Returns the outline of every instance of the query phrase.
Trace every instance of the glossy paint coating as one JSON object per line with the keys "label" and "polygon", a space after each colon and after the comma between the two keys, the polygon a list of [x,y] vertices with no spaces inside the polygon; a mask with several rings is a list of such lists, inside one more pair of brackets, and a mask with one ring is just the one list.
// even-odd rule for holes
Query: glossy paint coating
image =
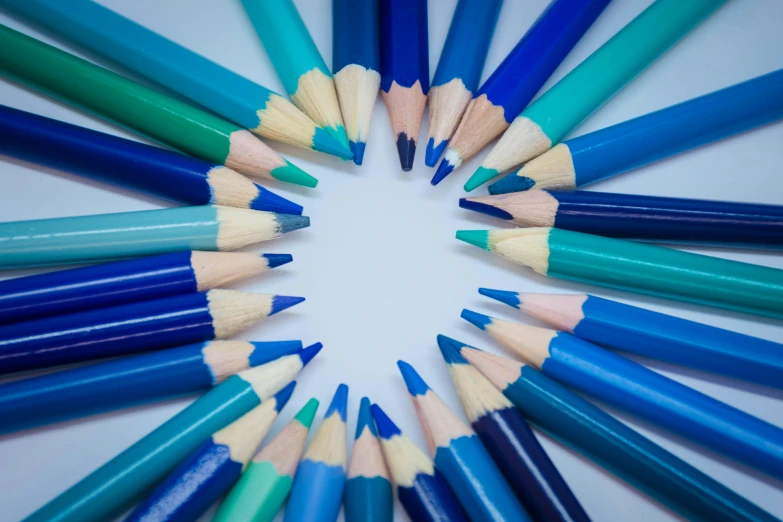
{"label": "glossy paint coating", "polygon": [[783,479],[783,430],[652,371],[636,363],[565,333],[560,332],[550,343],[549,355],[542,367],[543,373],[598,399],[731,458],[779,479]]}
{"label": "glossy paint coating", "polygon": [[245,504],[239,508],[235,503],[230,516],[226,517],[220,516],[223,510],[222,506],[215,519],[216,522],[221,520],[225,521],[240,520],[250,522],[272,522],[281,508],[289,494],[293,483],[293,477],[279,474],[272,463],[267,461],[261,462],[255,462],[251,461],[240,480],[232,490],[231,495],[239,495],[245,499]]}
{"label": "glossy paint coating", "polygon": [[393,81],[403,88],[410,88],[419,80],[424,95],[428,93],[429,85],[428,27],[427,22],[427,0],[380,0],[381,27],[380,31],[381,89],[388,94]]}
{"label": "glossy paint coating", "polygon": [[343,497],[345,482],[345,471],[341,465],[334,466],[304,458],[299,465],[295,478],[295,482],[285,512],[285,522],[335,522],[339,512]]}
{"label": "glossy paint coating", "polygon": [[345,501],[344,505],[346,522],[392,522],[393,516],[393,500],[391,484],[385,478],[377,476],[368,478],[364,476],[348,479],[345,486]]}
{"label": "glossy paint coating", "polygon": [[520,409],[526,418],[554,437],[685,518],[705,522],[731,522],[739,520],[773,522],[777,519],[749,501],[627,426],[588,401],[530,367],[523,365],[519,378],[502,390],[508,399]]}
{"label": "glossy paint coating", "polygon": [[649,245],[556,229],[552,229],[549,234],[548,275],[646,294],[670,298],[783,319],[783,270],[690,253]]}
{"label": "glossy paint coating", "polygon": [[333,0],[333,72],[337,73],[345,67],[354,64],[362,66],[366,69],[380,72],[379,31],[379,25],[378,2],[362,0]]}

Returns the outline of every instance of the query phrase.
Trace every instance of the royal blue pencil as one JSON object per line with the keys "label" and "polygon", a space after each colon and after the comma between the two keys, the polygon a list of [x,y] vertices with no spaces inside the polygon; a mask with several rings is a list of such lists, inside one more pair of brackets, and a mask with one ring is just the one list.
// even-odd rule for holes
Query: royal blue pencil
{"label": "royal blue pencil", "polygon": [[534,520],[586,522],[590,519],[538,441],[527,423],[513,404],[467,361],[460,353],[463,348],[469,349],[473,347],[439,334],[438,344],[471,425],[519,498]]}
{"label": "royal blue pencil", "polygon": [[287,403],[296,385],[294,380],[274,396],[211,436],[197,449],[182,461],[134,510],[124,522],[190,522],[197,520],[209,507],[226,493],[240,477],[242,472],[269,431],[278,414]]}
{"label": "royal blue pencil", "polygon": [[434,167],[447,145],[478,86],[503,0],[459,0],[457,4],[432,83],[429,95],[429,109],[428,138],[424,164],[430,167]]}
{"label": "royal blue pencil", "polygon": [[686,519],[704,522],[780,522],[775,517],[627,426],[593,404],[523,363],[473,348],[463,347],[460,353],[512,401],[528,420],[561,442],[592,460],[631,485]]}
{"label": "royal blue pencil", "polygon": [[552,0],[549,5],[517,44],[475,94],[468,106],[431,183],[436,185],[505,130],[522,111],[601,13],[611,0]]}
{"label": "royal blue pencil", "polygon": [[346,477],[346,426],[348,385],[339,385],[319,427],[304,455],[297,470],[284,517],[284,522],[333,522],[337,519],[342,502]]}
{"label": "royal blue pencil", "polygon": [[779,479],[783,479],[783,429],[741,411],[650,370],[634,362],[567,333],[500,320],[463,309],[463,318],[485,331],[495,339],[546,375],[587,394],[728,457]]}
{"label": "royal blue pencil", "polygon": [[371,409],[383,450],[385,460],[396,488],[399,500],[412,522],[467,522],[468,520],[455,496],[439,470],[435,468],[433,462],[398,428],[378,405],[372,404]]}
{"label": "royal blue pencil", "polygon": [[783,118],[783,69],[726,88],[578,137],[564,141],[516,171],[488,186],[491,194],[523,191],[534,187],[539,188],[567,189],[580,187],[700,146],[749,130]]}
{"label": "royal blue pencil", "polygon": [[475,433],[456,416],[429,387],[410,365],[401,360],[397,362],[426,435],[435,464],[441,471],[472,522],[486,522],[503,520],[524,522],[531,521],[512,490]]}
{"label": "royal blue pencil", "polygon": [[333,79],[337,91],[350,148],[353,153],[354,164],[361,165],[370,128],[371,119],[380,84],[379,16],[378,2],[362,0],[333,0]]}
{"label": "royal blue pencil", "polygon": [[427,0],[380,0],[380,22],[381,91],[386,105],[403,171],[410,171],[412,167],[422,119],[429,89]]}
{"label": "royal blue pencil", "polygon": [[552,227],[610,237],[661,243],[691,243],[705,245],[726,245],[754,248],[783,249],[783,206],[747,203],[607,193],[588,191],[535,190],[530,191],[460,199],[460,207],[510,221],[522,227]]}
{"label": "royal blue pencil", "polygon": [[571,333],[582,339],[610,348],[772,387],[783,388],[783,345],[770,341],[605,299],[590,295],[563,295],[522,293],[481,288],[478,293],[505,303],[547,323],[554,328]]}
{"label": "royal blue pencil", "polygon": [[177,295],[205,291],[262,273],[293,260],[289,254],[261,254],[238,252],[215,252],[184,251],[83,267],[0,281],[0,325],[62,314],[161,298]]}
{"label": "royal blue pencil", "polygon": [[208,291],[29,321],[0,327],[0,374],[46,367],[157,349],[230,336],[256,322],[301,302],[305,298],[241,292],[217,289]]}
{"label": "royal blue pencil", "polygon": [[152,352],[16,381],[0,385],[0,433],[12,432],[196,393],[200,392],[218,384],[237,372],[266,363],[283,356],[294,354],[302,348],[302,341],[257,342],[235,341],[209,341],[190,345]]}
{"label": "royal blue pencil", "polygon": [[232,169],[172,151],[117,137],[0,105],[0,154],[80,176],[120,186],[191,205],[208,205],[213,204],[291,214],[302,214],[302,207],[256,184]]}

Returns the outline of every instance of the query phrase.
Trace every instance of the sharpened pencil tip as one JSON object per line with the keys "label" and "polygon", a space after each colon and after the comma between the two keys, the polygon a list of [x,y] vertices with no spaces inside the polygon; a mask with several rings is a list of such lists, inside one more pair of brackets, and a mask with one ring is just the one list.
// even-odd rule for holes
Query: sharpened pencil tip
{"label": "sharpened pencil tip", "polygon": [[296,385],[296,381],[292,381],[275,395],[276,404],[275,408],[278,413],[283,409],[291,397],[293,392]]}
{"label": "sharpened pencil tip", "polygon": [[441,141],[436,145],[434,138],[429,138],[426,149],[425,154],[425,165],[429,167],[435,167],[438,161],[439,160],[448,144],[448,140]]}
{"label": "sharpened pencil tip", "polygon": [[499,174],[498,170],[483,167],[479,167],[469,180],[465,183],[464,188],[465,192],[470,192]]}
{"label": "sharpened pencil tip", "polygon": [[536,184],[535,180],[525,176],[518,175],[518,171],[509,174],[488,186],[488,190],[491,195],[495,195],[526,191],[534,188]]}
{"label": "sharpened pencil tip", "polygon": [[461,198],[459,201],[459,206],[467,210],[471,210],[483,214],[505,220],[512,220],[513,216],[506,211],[492,205],[481,202],[471,198]]}
{"label": "sharpened pencil tip", "polygon": [[353,159],[354,163],[358,166],[362,165],[366,144],[365,142],[354,142],[352,141],[348,143],[353,154]]}
{"label": "sharpened pencil tip", "polygon": [[322,343],[318,342],[312,345],[305,348],[299,353],[300,358],[302,362],[303,367],[307,365],[321,350],[323,347]]}
{"label": "sharpened pencil tip", "polygon": [[518,292],[507,291],[484,288],[479,288],[479,293],[485,296],[496,300],[513,307],[519,309],[521,302]]}
{"label": "sharpened pencil tip", "polygon": [[355,435],[355,439],[358,439],[366,427],[373,436],[377,436],[375,424],[372,419],[371,410],[371,403],[368,397],[363,397],[360,402],[360,404],[356,430]]}
{"label": "sharpened pencil tip", "polygon": [[278,167],[272,170],[270,174],[274,178],[281,181],[313,188],[317,185],[318,180],[304,171],[287,161],[286,160],[286,165]]}
{"label": "sharpened pencil tip", "polygon": [[275,219],[277,223],[280,233],[284,234],[296,230],[309,227],[310,225],[310,218],[307,216],[303,216],[288,214],[275,214]]}
{"label": "sharpened pencil tip", "polygon": [[289,308],[306,300],[304,297],[287,296],[278,295],[274,295],[272,303],[272,309],[269,315],[273,315],[288,308]]}
{"label": "sharpened pencil tip", "polygon": [[336,412],[344,423],[346,421],[347,411],[347,404],[349,388],[346,384],[340,384],[337,389],[331,402],[325,414],[324,419],[329,417]]}
{"label": "sharpened pencil tip", "polygon": [[317,399],[311,398],[299,411],[294,418],[296,420],[305,427],[309,429],[311,426],[314,419],[320,403]]}
{"label": "sharpened pencil tip", "polygon": [[302,345],[301,341],[280,341],[278,342],[251,342],[254,348],[253,352],[249,355],[249,365],[253,367],[262,365],[287,355],[294,355],[302,349]]}
{"label": "sharpened pencil tip", "polygon": [[377,404],[373,404],[371,407],[371,412],[376,425],[379,436],[384,439],[387,440],[396,435],[401,435],[401,431]]}
{"label": "sharpened pencil tip", "polygon": [[322,128],[316,128],[316,131],[313,137],[313,149],[317,151],[326,153],[340,158],[344,160],[348,160],[352,159],[353,155],[352,151],[347,148],[325,130]]}
{"label": "sharpened pencil tip", "polygon": [[438,184],[450,174],[452,173],[455,168],[448,160],[444,158],[439,165],[436,171],[436,173],[431,180],[431,184],[434,186]]}
{"label": "sharpened pencil tip", "polygon": [[261,254],[267,260],[267,264],[268,268],[275,268],[293,261],[293,256],[289,254]]}
{"label": "sharpened pencil tip", "polygon": [[342,147],[350,152],[349,141],[345,129],[343,125],[337,125],[333,127],[325,127],[326,132],[333,138],[339,142]]}
{"label": "sharpened pencil tip", "polygon": [[489,245],[489,232],[485,230],[461,230],[456,232],[456,239],[470,244],[485,250],[490,250]]}
{"label": "sharpened pencil tip", "polygon": [[460,353],[461,348],[467,345],[444,335],[438,335],[437,338],[438,345],[444,359],[447,364],[468,364],[467,362]]}
{"label": "sharpened pencil tip", "polygon": [[303,211],[303,207],[264,188],[256,184],[257,192],[257,196],[250,204],[249,208],[256,210],[273,212],[287,214],[301,215]]}
{"label": "sharpened pencil tip", "polygon": [[411,365],[401,360],[398,360],[397,364],[409,392],[412,396],[424,395],[430,387],[423,380]]}
{"label": "sharpened pencil tip", "polygon": [[492,319],[488,316],[466,309],[462,310],[461,317],[475,326],[484,331],[487,325],[492,323]]}
{"label": "sharpened pencil tip", "polygon": [[416,142],[412,139],[408,137],[406,133],[400,133],[397,137],[396,144],[402,170],[407,172],[412,170],[416,149]]}

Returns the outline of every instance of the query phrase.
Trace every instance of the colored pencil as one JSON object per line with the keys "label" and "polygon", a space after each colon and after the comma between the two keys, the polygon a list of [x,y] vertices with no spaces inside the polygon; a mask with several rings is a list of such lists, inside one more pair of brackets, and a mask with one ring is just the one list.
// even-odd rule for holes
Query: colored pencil
{"label": "colored pencil", "polygon": [[611,0],[553,0],[522,38],[474,95],[447,148],[444,156],[431,183],[436,185],[505,130],[522,111],[593,23]]}
{"label": "colored pencil", "polygon": [[443,335],[438,335],[438,344],[471,425],[529,513],[534,520],[588,522],[589,518],[561,475],[544,450],[520,413],[506,397],[498,390],[461,355],[461,349],[471,347]]}
{"label": "colored pencil", "polygon": [[480,167],[465,184],[465,191],[471,191],[501,173],[519,166],[547,151],[685,35],[728,0],[656,0],[651,5],[520,114],[514,121]]}
{"label": "colored pencil", "polygon": [[301,215],[302,207],[264,188],[225,166],[207,162],[171,151],[91,130],[0,105],[0,154],[91,179],[120,186],[191,205],[217,204],[233,207]]}
{"label": "colored pencil", "polygon": [[83,311],[197,292],[202,292],[262,273],[293,260],[289,254],[261,254],[238,252],[216,252],[182,251],[160,255],[52,272],[0,281],[0,325],[70,313],[75,310]]}
{"label": "colored pencil", "polygon": [[191,522],[197,520],[210,506],[224,495],[240,477],[244,469],[292,394],[296,384],[294,380],[274,396],[224,428],[216,432],[169,473],[153,491],[125,518],[125,522],[137,522],[154,520],[160,522]]}
{"label": "colored pencil", "polygon": [[371,119],[380,84],[380,67],[378,3],[374,1],[358,0],[333,0],[333,77],[340,104],[346,131],[355,164],[361,165],[370,128]]}
{"label": "colored pencil", "polygon": [[778,249],[783,248],[783,206],[735,202],[688,199],[584,191],[535,190],[530,191],[473,198],[460,199],[460,207],[510,221],[521,227],[550,227],[603,236],[655,242]]}
{"label": "colored pencil", "polygon": [[153,80],[188,98],[241,127],[266,138],[304,148],[312,149],[343,157],[347,151],[309,118],[280,95],[261,85],[253,82],[139,24],[134,22],[91,0],[70,0],[66,3],[55,0],[4,0],[4,5],[33,21]]}
{"label": "colored pencil", "polygon": [[180,462],[212,434],[236,420],[285,387],[320,350],[322,346],[318,343],[294,355],[285,356],[260,367],[249,369],[231,377],[114,458],[25,519],[28,522],[79,522],[108,519],[120,513],[152,486],[161,480]]}
{"label": "colored pencil", "polygon": [[[242,4],[293,103],[319,125],[345,148],[347,153],[349,145],[332,76],[318,49],[292,0],[242,0]],[[343,158],[350,159],[352,154],[345,154]]]}
{"label": "colored pencil", "polygon": [[381,92],[387,109],[403,171],[410,171],[412,167],[422,119],[429,89],[429,74],[427,0],[380,0],[380,20]]}
{"label": "colored pencil", "polygon": [[467,522],[468,520],[455,496],[441,473],[426,454],[419,449],[391,420],[376,403],[370,407],[376,425],[381,447],[401,504],[412,522]]}
{"label": "colored pencil", "polygon": [[4,26],[0,25],[0,75],[4,76],[120,125],[134,132],[211,163],[221,164],[247,175],[274,179],[314,187],[317,180],[284,159],[249,132],[210,113],[156,90],[152,89]]}
{"label": "colored pencil", "polygon": [[233,250],[251,244],[276,238],[288,232],[309,226],[309,217],[285,214],[280,214],[212,205],[208,206],[189,207],[0,223],[0,269],[111,260],[186,250]]}
{"label": "colored pencil", "polygon": [[235,373],[264,364],[285,355],[290,355],[302,349],[301,341],[261,342],[229,341],[209,341],[129,357],[15,381],[0,385],[0,416],[3,420],[0,433],[12,432],[197,393],[217,385]]}
{"label": "colored pencil", "polygon": [[298,464],[305,447],[307,437],[319,404],[313,397],[306,404],[280,433],[261,449],[251,461],[239,480],[227,496],[214,518],[212,522],[272,522],[275,518],[290,492]]}
{"label": "colored pencil", "polygon": [[783,270],[701,255],[650,245],[551,228],[529,228],[485,231],[459,231],[456,238],[493,252],[519,264],[530,267],[540,274],[700,304],[783,319]]}
{"label": "colored pencil", "polygon": [[345,514],[346,522],[393,522],[393,498],[391,484],[374,422],[372,418],[370,400],[366,397],[361,399],[355,439],[345,487]]}
{"label": "colored pencil", "polygon": [[521,293],[481,288],[479,293],[505,303],[547,323],[552,327],[605,347],[661,360],[776,388],[783,388],[783,345],[767,340],[738,333],[590,295],[564,295]]}
{"label": "colored pencil", "polygon": [[293,482],[289,501],[285,511],[284,522],[335,522],[338,516],[343,497],[346,475],[346,424],[348,385],[340,384],[314,437],[301,460]]}
{"label": "colored pencil", "polygon": [[707,522],[734,522],[738,521],[773,522],[778,519],[616,419],[601,409],[525,364],[472,348],[462,347],[461,354],[496,386],[524,415],[528,420],[558,440],[601,466],[686,519]]}
{"label": "colored pencil", "polygon": [[34,320],[0,327],[0,374],[109,357],[228,337],[267,317],[302,302],[304,298],[213,289],[208,291]]}
{"label": "colored pencil", "polygon": [[783,479],[783,429],[741,411],[648,369],[634,362],[567,333],[497,319],[463,309],[462,317],[484,331],[546,375],[580,391],[712,450],[779,479]]}
{"label": "colored pencil", "polygon": [[570,189],[580,187],[700,146],[749,130],[783,118],[783,69],[702,96],[590,133],[564,141],[512,173],[489,186],[490,193],[495,194],[522,191],[532,188]]}
{"label": "colored pencil", "polygon": [[425,164],[430,167],[435,167],[460,121],[478,86],[503,0],[459,0],[457,4],[432,83],[429,95],[428,141],[425,156]]}
{"label": "colored pencil", "polygon": [[455,415],[429,387],[410,365],[401,360],[397,362],[426,436],[435,465],[439,468],[470,519],[474,522],[507,520],[512,521],[529,521],[527,514],[507,482],[474,432]]}

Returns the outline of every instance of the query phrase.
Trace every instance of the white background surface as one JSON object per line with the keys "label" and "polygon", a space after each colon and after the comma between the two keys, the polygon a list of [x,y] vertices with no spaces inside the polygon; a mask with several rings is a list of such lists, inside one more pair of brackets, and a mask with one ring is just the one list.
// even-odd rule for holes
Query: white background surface
{"label": "white background surface", "polygon": [[[457,413],[463,414],[434,338],[440,332],[483,348],[501,349],[480,332],[458,318],[462,307],[513,319],[513,310],[477,295],[477,287],[547,292],[588,292],[782,342],[783,327],[770,320],[548,279],[453,239],[455,229],[500,227],[500,222],[457,208],[463,183],[485,155],[486,150],[434,189],[428,183],[434,171],[423,166],[426,123],[423,127],[414,171],[401,173],[385,109],[379,98],[363,168],[334,158],[272,144],[291,160],[321,180],[316,191],[281,185],[272,188],[304,205],[313,227],[252,250],[293,253],[295,262],[235,288],[306,296],[308,301],[246,332],[241,338],[259,340],[302,338],[307,343],[322,341],[326,350],[303,372],[296,393],[272,431],[276,433],[311,395],[322,400],[321,415],[339,382],[350,384],[349,434],[353,434],[359,397],[366,395],[380,403],[405,432],[424,448],[422,433],[394,362],[401,357],[410,362]],[[779,0],[732,0],[672,49],[578,129],[574,135],[595,130],[783,67],[783,3]],[[0,437],[0,521],[20,520],[182,409],[191,400],[177,400]],[[778,123],[641,169],[590,188],[605,191],[782,204],[783,124]],[[280,93],[283,89],[237,0],[101,0],[106,5]],[[0,220],[7,221],[162,208],[166,202],[16,162],[0,163]],[[591,517],[597,521],[676,521],[678,517],[584,459],[543,438],[544,445]],[[650,438],[779,517],[783,517],[782,484],[643,423],[617,415]],[[660,372],[777,425],[783,427],[783,393],[659,363],[644,362]],[[614,0],[546,85],[546,89],[650,4],[650,0]],[[133,135],[1,79],[0,103],[128,138]],[[547,0],[506,0],[485,69],[486,79],[547,4]],[[331,8],[328,0],[295,1],[327,63],[331,64]],[[430,72],[434,73],[456,0],[429,0]],[[723,249],[696,250],[717,256],[783,268],[779,254]],[[71,51],[75,48],[0,13],[0,21]],[[397,504],[396,520],[407,519]]]}

